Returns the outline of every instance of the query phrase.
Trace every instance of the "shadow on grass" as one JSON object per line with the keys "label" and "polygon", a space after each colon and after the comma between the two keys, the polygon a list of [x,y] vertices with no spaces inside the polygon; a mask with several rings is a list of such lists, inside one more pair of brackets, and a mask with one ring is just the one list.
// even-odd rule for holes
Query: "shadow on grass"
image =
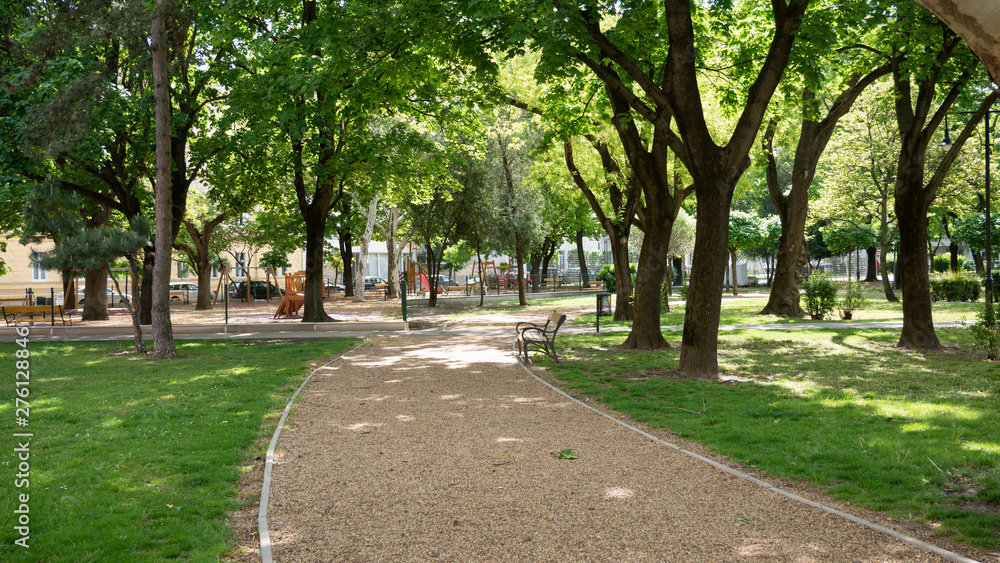
{"label": "shadow on grass", "polygon": [[967,330],[940,330],[944,350],[917,352],[895,348],[898,331],[880,330],[738,331],[720,336],[719,363],[726,376],[720,381],[687,380],[664,376],[678,365],[678,348],[657,352],[616,350],[622,335],[574,336],[563,339],[565,363],[545,365],[566,387],[598,399],[637,420],[706,445],[749,466],[780,477],[817,484],[838,498],[903,517],[911,516],[940,523],[942,532],[979,547],[1000,547],[1000,480],[995,477],[1000,468],[1000,383],[994,364],[984,363],[972,350]]}

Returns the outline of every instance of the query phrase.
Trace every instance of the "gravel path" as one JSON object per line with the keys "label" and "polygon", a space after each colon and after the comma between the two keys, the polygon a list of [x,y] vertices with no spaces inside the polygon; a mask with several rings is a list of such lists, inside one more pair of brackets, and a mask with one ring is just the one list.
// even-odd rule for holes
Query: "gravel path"
{"label": "gravel path", "polygon": [[[300,398],[278,444],[268,513],[275,561],[769,561],[943,561],[935,556],[879,533],[780,496],[635,433],[563,397],[537,381],[518,364],[510,350],[510,338],[405,336],[376,339],[316,373]],[[550,453],[571,447],[580,459],[558,460]]]}

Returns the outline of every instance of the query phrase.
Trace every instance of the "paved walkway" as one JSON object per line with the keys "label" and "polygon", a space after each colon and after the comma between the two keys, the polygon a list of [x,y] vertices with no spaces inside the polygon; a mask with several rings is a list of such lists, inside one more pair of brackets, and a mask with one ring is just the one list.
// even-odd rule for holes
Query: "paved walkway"
{"label": "paved walkway", "polygon": [[[318,370],[304,389],[276,448],[268,509],[269,533],[275,561],[866,561],[893,562],[966,560],[938,555],[794,498],[627,427],[553,390],[515,360],[509,326],[505,337],[400,335],[377,338]],[[839,506],[843,510],[893,526],[884,516]],[[551,454],[570,447],[579,459],[563,460]]]}

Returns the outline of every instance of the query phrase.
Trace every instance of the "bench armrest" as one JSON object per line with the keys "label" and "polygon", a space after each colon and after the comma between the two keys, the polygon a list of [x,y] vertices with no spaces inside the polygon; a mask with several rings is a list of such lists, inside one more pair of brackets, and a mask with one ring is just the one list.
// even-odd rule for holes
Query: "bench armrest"
{"label": "bench armrest", "polygon": [[546,332],[545,329],[548,325],[540,325],[535,323],[527,322],[518,322],[515,327],[517,333],[521,334],[525,331],[530,330],[535,330],[544,333]]}
{"label": "bench armrest", "polygon": [[519,337],[522,339],[534,340],[537,338],[546,341],[550,340],[554,337],[554,333],[551,331],[547,331],[537,327],[527,327],[519,332]]}

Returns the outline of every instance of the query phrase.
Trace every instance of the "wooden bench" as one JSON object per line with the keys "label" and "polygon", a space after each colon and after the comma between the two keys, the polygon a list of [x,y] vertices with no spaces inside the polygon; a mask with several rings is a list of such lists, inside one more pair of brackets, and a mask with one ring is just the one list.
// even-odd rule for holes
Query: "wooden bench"
{"label": "wooden bench", "polygon": [[528,354],[529,349],[534,348],[544,353],[558,363],[558,359],[555,347],[555,338],[559,329],[566,319],[566,315],[553,311],[544,325],[527,322],[519,322],[516,326],[518,349],[519,356],[523,353],[525,363],[531,363]]}
{"label": "wooden bench", "polygon": [[26,321],[32,324],[37,316],[45,319],[47,315],[52,315],[53,319],[58,315],[59,320],[63,325],[72,324],[71,320],[65,318],[64,305],[21,305],[17,306],[4,306],[0,307],[7,326],[15,325]]}

